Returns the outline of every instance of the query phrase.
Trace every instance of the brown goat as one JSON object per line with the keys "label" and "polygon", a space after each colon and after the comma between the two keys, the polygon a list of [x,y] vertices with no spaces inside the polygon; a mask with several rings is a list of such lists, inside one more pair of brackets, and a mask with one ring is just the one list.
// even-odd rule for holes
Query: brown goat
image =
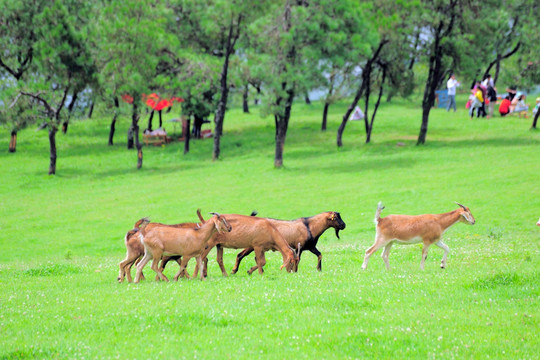
{"label": "brown goat", "polygon": [[[230,232],[232,228],[228,223],[224,216],[215,213],[211,219],[198,228],[194,229],[186,228],[177,228],[165,226],[160,226],[147,230],[149,220],[144,219],[140,226],[140,232],[142,236],[142,242],[145,248],[145,253],[142,259],[137,266],[137,273],[135,279],[136,284],[140,280],[143,268],[152,257],[152,268],[158,275],[161,280],[169,281],[159,268],[158,264],[163,255],[178,255],[182,256],[182,261],[180,271],[174,278],[176,280],[182,274],[191,258],[195,256],[198,266],[202,268],[202,254],[207,250],[210,237],[216,233]],[[204,275],[201,272],[201,281]]]}
{"label": "brown goat", "polygon": [[[234,214],[227,214],[226,217],[233,229],[230,233],[216,234],[209,240],[208,247],[203,254],[203,259],[214,246],[221,245],[217,248],[218,254],[218,262],[224,276],[227,276],[222,259],[223,248],[243,249],[250,248],[254,249],[257,266],[251,270],[250,275],[256,268],[261,275],[266,261],[264,253],[270,250],[278,251],[282,254],[283,260],[283,264],[281,268],[285,267],[290,272],[294,269],[295,256],[293,251],[288,245],[283,237],[267,219],[257,217]],[[201,267],[196,267],[194,276],[197,276],[198,270],[200,268],[202,273],[206,272]]]}
{"label": "brown goat", "polygon": [[447,245],[441,240],[443,234],[449,227],[458,222],[462,222],[474,225],[475,220],[469,208],[458,203],[460,208],[453,211],[441,214],[427,214],[414,216],[404,215],[389,215],[384,218],[380,218],[380,214],[385,207],[379,202],[375,215],[376,235],[374,244],[366,250],[362,269],[366,269],[368,262],[370,256],[380,248],[384,247],[382,255],[384,261],[387,269],[391,269],[388,261],[390,250],[394,242],[405,244],[423,243],[421,266],[422,271],[423,270],[429,247],[434,244],[444,250],[444,254],[441,263],[441,268],[445,268],[449,249]]}
{"label": "brown goat", "polygon": [[[340,213],[336,212],[326,212],[310,217],[305,217],[290,221],[267,218],[270,222],[281,234],[287,242],[289,246],[296,250],[296,259],[293,271],[297,271],[302,252],[306,250],[310,251],[318,257],[317,270],[322,271],[322,255],[316,247],[318,241],[320,237],[325,231],[331,227],[335,229],[336,236],[339,238],[339,231],[345,229],[346,225],[341,218]],[[236,264],[230,273],[234,274],[237,272],[242,259],[253,251],[251,247],[244,250],[237,255]],[[223,261],[218,259],[219,264]],[[254,271],[254,267],[250,271]]]}
{"label": "brown goat", "polygon": [[[120,262],[119,267],[120,268],[119,275],[117,279],[119,282],[123,282],[125,276],[129,282],[132,282],[131,271],[132,264],[137,264],[144,254],[144,247],[140,239],[139,232],[139,228],[144,219],[140,219],[135,224],[133,229],[128,231],[125,237],[125,244],[127,252],[124,260]],[[146,227],[147,231],[158,226],[167,226],[179,228],[193,228],[200,227],[204,220],[199,209],[197,209],[197,214],[202,223],[185,223],[169,225],[158,223],[149,223]],[[174,260],[181,266],[181,256],[171,256],[168,260]],[[141,279],[144,279],[144,275],[141,274]]]}

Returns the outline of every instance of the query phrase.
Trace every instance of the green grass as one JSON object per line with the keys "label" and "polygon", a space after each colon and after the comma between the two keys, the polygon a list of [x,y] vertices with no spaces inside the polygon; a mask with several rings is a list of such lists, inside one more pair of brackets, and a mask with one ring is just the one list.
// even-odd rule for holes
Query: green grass
{"label": "green grass", "polygon": [[[540,228],[535,225],[540,213],[540,132],[529,130],[531,119],[502,118],[470,120],[462,105],[456,114],[437,109],[432,110],[426,146],[415,147],[421,116],[419,101],[397,99],[381,105],[376,121],[371,144],[366,145],[363,122],[348,122],[341,149],[335,146],[336,130],[348,103],[332,106],[328,132],[319,132],[322,104],[295,104],[286,143],[283,169],[273,169],[274,127],[272,118],[260,118],[255,107],[248,116],[235,107],[226,114],[221,161],[211,162],[212,140],[192,141],[190,154],[183,156],[183,142],[160,147],[144,147],[144,168],[136,170],[136,152],[125,150],[128,117],[121,118],[113,147],[107,146],[109,117],[73,123],[67,135],[58,134],[57,176],[48,176],[48,142],[46,134],[29,129],[19,133],[17,153],[8,155],[8,131],[0,132],[0,322],[0,359],[57,358],[371,358],[537,358],[539,351]],[[254,263],[252,255],[244,260],[238,275],[223,279],[211,251],[208,281],[189,280],[167,283],[148,281],[138,284],[117,283],[118,265],[125,255],[123,236],[143,215],[164,223],[196,221],[197,210],[248,214],[256,208],[261,216],[290,219],[331,210],[340,212],[347,225],[339,241],[331,230],[321,237],[318,248],[323,252],[323,272],[315,271],[316,257],[305,252],[297,274],[280,271],[281,255],[269,252],[264,275],[247,276],[246,269]],[[475,226],[457,224],[444,234],[451,251],[446,271],[439,268],[442,249],[431,248],[424,272],[419,270],[421,246],[394,246],[389,260],[393,269],[387,272],[378,251],[365,271],[361,271],[364,252],[374,241],[373,217],[378,200],[387,205],[383,215],[437,213],[455,209],[454,200],[469,206],[477,221]],[[226,268],[232,268],[235,251],[225,250]],[[178,267],[172,264],[165,274],[173,275]],[[153,277],[151,269],[145,268],[148,279]]]}

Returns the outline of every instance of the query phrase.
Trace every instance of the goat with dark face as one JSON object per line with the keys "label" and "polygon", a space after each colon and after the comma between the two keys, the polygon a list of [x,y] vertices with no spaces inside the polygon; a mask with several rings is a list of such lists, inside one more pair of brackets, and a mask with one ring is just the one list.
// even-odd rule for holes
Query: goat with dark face
{"label": "goat with dark face", "polygon": [[[318,258],[317,270],[322,271],[322,255],[316,246],[320,236],[332,226],[335,230],[336,235],[339,240],[339,231],[345,229],[346,225],[342,219],[339,212],[326,212],[310,217],[305,217],[290,221],[284,220],[280,220],[268,218],[270,222],[281,234],[290,246],[295,252],[296,258],[294,271],[298,271],[298,265],[303,251],[308,250],[315,254]],[[254,250],[251,248],[247,248],[237,255],[236,263],[231,273],[233,274],[237,272],[242,259]],[[253,268],[248,271],[252,272]]]}

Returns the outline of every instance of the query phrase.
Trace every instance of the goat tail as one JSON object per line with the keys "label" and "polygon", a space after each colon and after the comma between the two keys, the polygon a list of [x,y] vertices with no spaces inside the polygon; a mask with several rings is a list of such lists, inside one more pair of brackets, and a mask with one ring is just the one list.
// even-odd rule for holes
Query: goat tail
{"label": "goat tail", "polygon": [[380,220],[380,215],[383,209],[385,208],[381,201],[380,203],[379,201],[375,215],[374,221],[377,226]]}
{"label": "goat tail", "polygon": [[147,217],[146,217],[139,220],[140,222],[139,229],[142,235],[143,233],[143,237],[146,232],[145,229],[148,224],[150,223],[150,219]]}

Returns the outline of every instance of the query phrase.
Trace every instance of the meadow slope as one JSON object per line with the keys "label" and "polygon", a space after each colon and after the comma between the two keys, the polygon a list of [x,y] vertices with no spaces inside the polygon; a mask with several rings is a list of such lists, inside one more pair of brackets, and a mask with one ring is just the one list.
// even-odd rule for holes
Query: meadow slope
{"label": "meadow slope", "polygon": [[[294,106],[285,148],[283,169],[274,169],[274,121],[260,116],[254,106],[250,115],[234,107],[226,114],[220,161],[211,161],[212,139],[192,141],[190,154],[183,155],[183,143],[177,142],[161,147],[145,147],[143,169],[136,170],[136,152],[126,150],[127,115],[119,121],[114,146],[106,146],[110,118],[103,113],[95,119],[71,123],[68,135],[57,134],[58,151],[57,176],[48,176],[48,140],[45,132],[28,129],[20,132],[16,154],[7,153],[9,135],[4,128],[0,133],[0,330],[0,359],[55,358],[280,358],[516,358],[536,358],[539,352],[540,228],[535,225],[540,215],[540,132],[529,130],[531,119],[512,118],[470,119],[463,108],[464,98],[458,97],[458,113],[432,110],[426,146],[415,146],[421,119],[419,101],[396,99],[380,106],[370,144],[365,144],[364,122],[348,122],[341,149],[335,146],[336,131],[347,103],[331,106],[327,133],[319,131],[323,104]],[[321,237],[318,248],[323,254],[323,272],[315,271],[316,257],[305,252],[297,274],[280,271],[281,255],[268,253],[264,276],[245,274],[254,257],[246,257],[238,274],[223,279],[211,251],[208,281],[188,280],[168,283],[148,281],[139,284],[117,283],[118,265],[125,255],[123,236],[143,215],[165,224],[196,220],[195,210],[247,214],[256,209],[260,216],[290,219],[338,210],[347,225],[338,241],[332,229]],[[379,200],[387,206],[382,215],[436,213],[454,210],[454,200],[470,207],[477,225],[456,224],[444,236],[451,250],[446,270],[438,268],[443,250],[432,247],[424,271],[419,270],[421,245],[394,246],[390,255],[391,271],[386,271],[379,252],[372,257],[367,271],[360,271],[364,253],[374,240],[373,216]],[[232,268],[236,251],[225,250],[226,268]],[[165,274],[173,275],[178,267],[172,263]],[[145,268],[148,279],[154,277],[150,267]]]}

